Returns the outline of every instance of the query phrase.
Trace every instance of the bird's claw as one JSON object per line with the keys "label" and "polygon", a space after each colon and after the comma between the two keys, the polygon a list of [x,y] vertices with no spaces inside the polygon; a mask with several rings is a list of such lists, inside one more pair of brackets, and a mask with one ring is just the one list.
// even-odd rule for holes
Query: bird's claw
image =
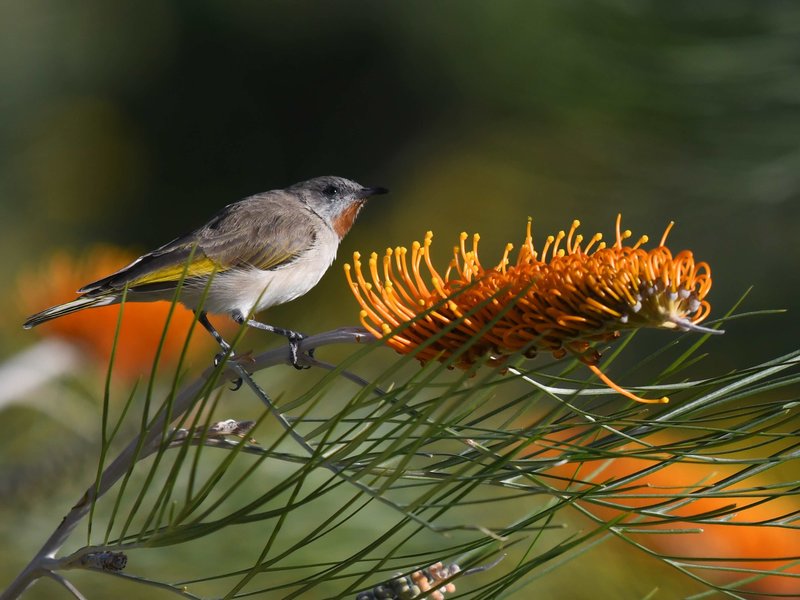
{"label": "bird's claw", "polygon": [[[229,349],[219,352],[214,358],[214,366],[217,367],[225,361],[235,362],[239,365],[244,362],[254,362],[251,351],[245,352],[241,354],[235,354]],[[243,377],[238,377],[231,380],[232,386],[229,390],[234,391],[239,390],[243,384]]]}
{"label": "bird's claw", "polygon": [[229,354],[229,351],[223,350],[215,355],[213,362],[214,367],[217,367],[225,361]]}

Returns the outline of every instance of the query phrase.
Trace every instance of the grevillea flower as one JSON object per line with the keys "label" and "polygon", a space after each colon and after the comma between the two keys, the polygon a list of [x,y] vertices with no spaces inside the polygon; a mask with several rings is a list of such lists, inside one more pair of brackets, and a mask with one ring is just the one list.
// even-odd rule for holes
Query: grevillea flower
{"label": "grevillea flower", "polygon": [[704,262],[695,262],[692,251],[684,250],[675,255],[664,245],[673,223],[668,225],[657,248],[646,250],[642,247],[649,239],[645,235],[632,245],[624,245],[632,233],[621,229],[618,215],[615,242],[608,247],[597,233],[584,245],[584,237],[576,231],[581,223],[574,221],[569,231],[548,237],[540,253],[534,247],[529,218],[526,237],[513,264],[509,255],[514,246],[509,243],[499,264],[487,269],[482,266],[478,255],[479,234],[473,236],[471,248],[467,248],[467,233],[462,233],[453,258],[443,276],[433,265],[430,252],[433,236],[429,230],[422,244],[413,242],[410,257],[406,248],[387,249],[381,261],[375,252],[369,258],[370,283],[365,279],[359,253],[354,254],[353,265],[345,265],[348,284],[362,308],[360,319],[365,328],[401,353],[415,352],[419,361],[450,360],[457,367],[467,368],[488,355],[495,363],[520,352],[530,357],[540,350],[551,352],[557,359],[569,354],[579,357],[607,386],[632,399],[643,402],[667,402],[667,398],[645,400],[617,386],[596,367],[600,357],[593,344],[618,338],[621,330],[646,327],[721,333],[698,325],[710,314],[710,303],[705,299],[711,287],[710,267]]}

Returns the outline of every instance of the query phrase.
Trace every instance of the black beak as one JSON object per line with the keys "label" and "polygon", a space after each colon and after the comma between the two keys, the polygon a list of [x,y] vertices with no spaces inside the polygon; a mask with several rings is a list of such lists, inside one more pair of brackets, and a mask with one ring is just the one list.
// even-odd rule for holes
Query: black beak
{"label": "black beak", "polygon": [[363,187],[358,193],[358,198],[367,198],[376,195],[380,195],[388,193],[390,191],[386,188],[382,187]]}

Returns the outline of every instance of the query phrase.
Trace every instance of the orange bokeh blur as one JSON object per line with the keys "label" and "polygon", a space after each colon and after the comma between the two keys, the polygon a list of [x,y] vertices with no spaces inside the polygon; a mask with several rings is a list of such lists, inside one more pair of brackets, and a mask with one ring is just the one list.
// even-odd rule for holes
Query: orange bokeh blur
{"label": "orange bokeh blur", "polygon": [[[76,298],[75,290],[88,283],[103,277],[123,267],[136,257],[131,254],[110,246],[96,246],[79,258],[62,251],[57,253],[40,269],[26,272],[19,281],[19,296],[22,311],[27,315]],[[150,371],[171,306],[169,302],[131,303],[125,304],[115,358],[114,373],[124,377],[137,377]],[[42,336],[57,336],[81,347],[102,367],[106,366],[111,354],[120,309],[119,305],[87,309],[49,321],[32,330]],[[194,316],[191,311],[179,304],[174,309],[164,343],[161,356],[162,365],[175,364],[179,358]],[[200,358],[205,353],[208,357],[208,365],[212,360],[216,343],[198,324],[190,343],[187,356]],[[219,319],[220,326],[228,324]]]}
{"label": "orange bokeh blur", "polygon": [[[777,570],[797,575],[800,571],[791,558],[800,555],[800,532],[796,529],[758,524],[780,520],[800,510],[797,499],[791,495],[768,499],[757,496],[737,497],[735,491],[765,486],[772,482],[756,475],[726,488],[717,497],[695,499],[668,512],[664,517],[689,516],[730,509],[726,517],[713,516],[709,519],[727,518],[728,523],[699,524],[688,521],[674,521],[666,524],[640,525],[648,529],[702,529],[701,533],[628,534],[636,541],[660,553],[692,562],[726,568]],[[656,510],[661,506],[681,502],[670,497],[679,494],[688,494],[721,481],[743,469],[742,465],[719,465],[678,462],[641,476],[635,475],[663,462],[654,458],[620,457],[565,464],[547,470],[547,474],[575,481],[607,483],[631,477],[608,501],[621,507]],[[782,594],[800,598],[800,578],[769,575],[740,587],[738,593],[747,598],[762,598],[764,594]],[[731,584],[752,574],[705,569],[695,573],[717,584]],[[592,503],[584,504],[591,513],[606,521],[621,517],[627,510]],[[675,434],[663,433],[647,438],[648,443],[660,446],[683,441]],[[642,521],[636,513],[622,519],[624,523],[640,523],[659,519],[657,514]],[[570,489],[581,489],[583,485],[577,483]],[[723,560],[704,561],[703,557]],[[575,435],[574,429],[563,434]]]}

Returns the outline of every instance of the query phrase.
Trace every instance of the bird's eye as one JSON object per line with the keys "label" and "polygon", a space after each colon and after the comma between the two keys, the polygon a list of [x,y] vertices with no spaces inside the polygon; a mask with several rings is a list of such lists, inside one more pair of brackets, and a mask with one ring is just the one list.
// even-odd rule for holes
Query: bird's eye
{"label": "bird's eye", "polygon": [[331,198],[339,195],[340,191],[337,186],[331,184],[326,186],[322,191],[324,195]]}

